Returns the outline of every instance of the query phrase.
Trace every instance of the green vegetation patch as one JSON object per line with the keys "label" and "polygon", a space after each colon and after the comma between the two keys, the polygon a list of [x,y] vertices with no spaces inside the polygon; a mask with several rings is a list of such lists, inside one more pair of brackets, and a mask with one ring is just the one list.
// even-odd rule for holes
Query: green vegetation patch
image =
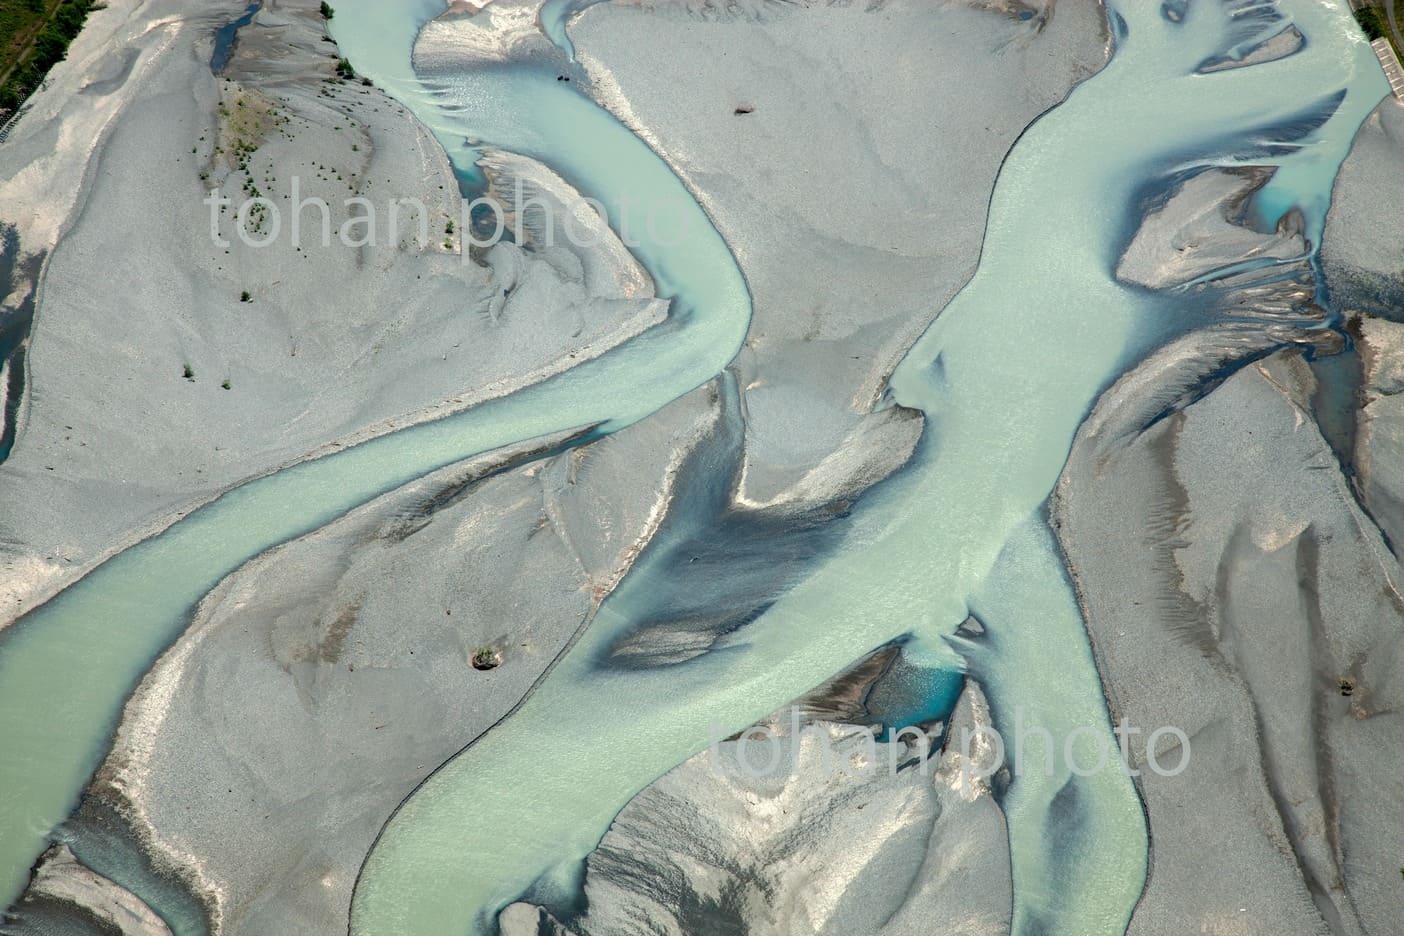
{"label": "green vegetation patch", "polygon": [[65,57],[70,43],[81,30],[89,12],[104,7],[95,0],[0,0],[0,110],[9,115],[38,87],[51,68]]}
{"label": "green vegetation patch", "polygon": [[1355,11],[1355,17],[1368,38],[1373,40],[1387,36],[1387,27],[1382,13],[1379,9],[1371,8],[1363,8]]}
{"label": "green vegetation patch", "polygon": [[1404,63],[1404,49],[1394,37],[1388,25],[1387,15],[1381,3],[1370,4],[1354,11],[1355,17],[1364,33],[1371,41],[1382,38],[1388,40],[1397,57]]}

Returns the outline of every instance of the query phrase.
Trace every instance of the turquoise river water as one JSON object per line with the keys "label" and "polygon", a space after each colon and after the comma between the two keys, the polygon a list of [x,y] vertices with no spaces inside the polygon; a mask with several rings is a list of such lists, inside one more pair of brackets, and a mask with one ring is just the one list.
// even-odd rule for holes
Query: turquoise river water
{"label": "turquoise river water", "polygon": [[[1262,224],[1300,209],[1313,247],[1319,244],[1332,181],[1357,127],[1387,89],[1377,63],[1343,3],[1285,0],[1278,7],[1307,41],[1282,60],[1204,74],[1199,65],[1243,43],[1221,4],[1108,2],[1116,50],[1109,64],[1026,130],[1000,170],[978,272],[907,355],[890,382],[890,400],[927,413],[927,429],[914,463],[863,500],[851,534],[815,571],[719,650],[663,671],[602,671],[593,661],[638,620],[629,590],[606,601],[584,636],[515,713],[440,768],[390,819],[361,871],[350,926],[356,936],[428,936],[489,932],[497,910],[526,892],[566,895],[578,881],[580,864],[630,797],[710,742],[713,731],[738,732],[890,640],[910,633],[934,660],[961,665],[944,640],[972,613],[998,638],[986,686],[997,715],[1017,708],[1058,737],[1089,726],[1116,746],[1076,602],[1042,511],[1077,430],[1099,393],[1175,328],[1172,302],[1115,281],[1116,260],[1136,222],[1137,193],[1191,168],[1244,161],[1281,167],[1254,200]],[[333,35],[357,69],[401,100],[437,134],[464,174],[472,171],[464,138],[536,157],[611,210],[629,196],[689,220],[682,243],[644,242],[634,251],[672,305],[668,320],[601,358],[458,415],[395,433],[245,484],[113,558],[0,635],[0,907],[18,896],[31,866],[103,757],[122,704],[158,654],[180,635],[200,597],[249,558],[433,469],[510,443],[572,428],[621,429],[718,375],[737,352],[751,319],[743,273],[693,197],[659,157],[546,62],[521,62],[423,83],[410,65],[416,33],[443,5],[432,0],[339,0]],[[1077,777],[1063,769],[1020,777],[1005,798],[1014,871],[1016,933],[1122,933],[1144,883],[1148,837],[1134,787],[1117,770]],[[1058,829],[1050,806],[1068,788],[1086,808],[1078,828]],[[1263,147],[1277,128],[1300,124],[1308,113],[1320,118],[1293,146]],[[566,43],[564,21],[544,25]]]}

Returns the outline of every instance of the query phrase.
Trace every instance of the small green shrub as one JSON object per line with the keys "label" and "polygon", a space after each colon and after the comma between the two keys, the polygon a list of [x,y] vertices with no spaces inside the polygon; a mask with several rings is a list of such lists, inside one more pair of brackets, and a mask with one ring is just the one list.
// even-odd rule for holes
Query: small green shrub
{"label": "small green shrub", "polygon": [[320,5],[320,11],[323,18],[330,21],[334,16],[334,9],[326,2],[322,2]]}
{"label": "small green shrub", "polygon": [[182,376],[186,379],[193,382],[195,378],[195,375],[192,367],[187,363],[183,365]]}

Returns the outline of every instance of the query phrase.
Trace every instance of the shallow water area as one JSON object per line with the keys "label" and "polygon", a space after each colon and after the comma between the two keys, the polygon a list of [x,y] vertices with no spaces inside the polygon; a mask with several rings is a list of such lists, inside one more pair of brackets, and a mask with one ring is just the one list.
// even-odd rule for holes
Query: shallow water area
{"label": "shallow water area", "polygon": [[[120,553],[0,634],[0,788],[13,792],[0,803],[0,904],[7,905],[21,892],[30,868],[100,762],[124,702],[156,657],[181,633],[200,599],[224,576],[267,548],[320,527],[361,503],[445,465],[522,440],[593,427],[623,428],[712,378],[736,353],[750,317],[749,296],[728,250],[680,182],[643,144],[600,109],[576,93],[554,87],[558,107],[548,115],[564,122],[526,135],[536,146],[565,146],[568,133],[588,132],[597,140],[606,183],[634,185],[691,222],[685,240],[642,257],[662,294],[676,298],[670,319],[603,357],[460,414],[393,433],[243,484],[158,534]],[[387,61],[401,62],[417,29],[402,6],[366,2],[373,42]],[[336,22],[355,19],[363,4],[341,3]],[[53,700],[40,712],[32,704],[37,698]]]}
{"label": "shallow water area", "polygon": [[[914,636],[924,651],[890,717],[933,718],[948,710],[961,662],[946,640],[974,613],[993,647],[982,674],[997,717],[1022,708],[1057,736],[1087,726],[1109,738],[1109,718],[1076,601],[1042,511],[1077,430],[1100,393],[1161,341],[1202,321],[1165,321],[1175,304],[1114,280],[1139,194],[1197,166],[1269,163],[1281,168],[1254,201],[1264,227],[1296,209],[1316,249],[1335,171],[1358,125],[1385,90],[1376,62],[1341,4],[1283,0],[1280,5],[1309,41],[1287,58],[1205,75],[1194,70],[1233,37],[1228,17],[1192,16],[1174,23],[1149,4],[1110,3],[1122,25],[1113,62],[1030,128],[1007,158],[994,195],[979,270],[891,376],[889,401],[926,414],[927,432],[910,465],[863,497],[844,540],[831,546],[816,570],[716,647],[683,665],[650,671],[601,668],[600,661],[651,614],[670,566],[645,556],[572,649],[514,714],[444,765],[402,804],[368,858],[357,887],[351,925],[354,934],[486,932],[500,907],[532,890],[568,901],[582,861],[629,798],[724,732],[744,729],[886,643]],[[744,274],[692,193],[656,152],[543,60],[416,74],[411,63],[420,26],[443,10],[438,0],[340,0],[330,29],[356,70],[399,99],[435,133],[471,190],[486,150],[533,156],[601,206],[671,306],[669,319],[597,359],[454,416],[410,428],[245,483],[114,558],[0,634],[0,907],[9,904],[102,758],[123,702],[156,657],[180,635],[201,597],[246,560],[436,468],[514,443],[579,429],[585,442],[638,421],[718,375],[737,354],[751,321]],[[1123,932],[1145,879],[1147,834],[1134,787],[1119,773],[1081,779],[1064,772],[1015,784],[1006,801],[1015,885],[1015,932]],[[551,3],[541,22],[559,49],[573,4]],[[1072,790],[1088,819],[1075,829],[1057,826],[1059,797]],[[1279,140],[1283,126],[1299,128],[1307,110],[1313,129]]]}
{"label": "shallow water area", "polygon": [[244,14],[217,31],[215,37],[215,42],[210,64],[211,71],[216,74],[222,73],[232,55],[239,30],[250,24],[262,7],[262,0],[258,0],[249,4]]}
{"label": "shallow water area", "polygon": [[[666,674],[601,674],[590,662],[634,622],[627,588],[607,603],[583,640],[518,712],[432,776],[389,823],[363,871],[352,913],[356,932],[487,929],[494,911],[536,882],[569,880],[619,808],[654,777],[705,745],[707,723],[738,731],[904,630],[949,634],[974,609],[1000,644],[987,686],[997,711],[1024,709],[1060,737],[1082,726],[1111,729],[1077,606],[1040,509],[1065,460],[1073,435],[1096,398],[1121,372],[1178,329],[1160,320],[1173,305],[1116,283],[1112,276],[1139,190],[1191,165],[1211,165],[1261,150],[1259,137],[1299,123],[1303,108],[1322,102],[1311,148],[1281,146],[1271,157],[1287,169],[1259,197],[1264,215],[1289,205],[1319,226],[1336,159],[1377,97],[1375,76],[1339,12],[1302,3],[1282,5],[1313,41],[1310,53],[1207,77],[1195,73],[1232,32],[1226,17],[1194,16],[1175,24],[1148,6],[1116,5],[1122,29],[1113,63],[1029,129],[1006,163],[995,192],[980,270],[892,376],[894,401],[926,412],[933,421],[915,464],[860,506],[855,523],[864,531],[727,645]],[[1146,831],[1134,789],[1119,773],[1078,779],[1065,772],[1016,784],[1007,805],[1015,870],[1017,931],[1115,932],[1124,927],[1144,881]],[[455,77],[440,90],[490,126],[515,90],[491,96],[480,73]],[[1089,819],[1083,828],[1060,831],[1048,821],[1063,789],[1074,787]],[[482,843],[469,816],[484,808],[518,819]],[[596,712],[648,712],[647,724],[616,725]]]}

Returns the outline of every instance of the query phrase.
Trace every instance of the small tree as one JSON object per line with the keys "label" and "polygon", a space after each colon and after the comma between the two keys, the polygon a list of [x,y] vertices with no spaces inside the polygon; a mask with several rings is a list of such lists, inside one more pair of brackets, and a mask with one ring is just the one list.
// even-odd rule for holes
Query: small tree
{"label": "small tree", "polygon": [[186,379],[193,382],[195,378],[195,375],[192,367],[187,362],[183,367],[183,371],[182,376]]}
{"label": "small tree", "polygon": [[245,290],[241,291],[240,298],[240,302],[245,303],[250,303],[252,298],[249,291]]}
{"label": "small tree", "polygon": [[334,10],[325,0],[320,5],[320,10],[321,14],[325,20],[329,20],[333,18],[334,14]]}

